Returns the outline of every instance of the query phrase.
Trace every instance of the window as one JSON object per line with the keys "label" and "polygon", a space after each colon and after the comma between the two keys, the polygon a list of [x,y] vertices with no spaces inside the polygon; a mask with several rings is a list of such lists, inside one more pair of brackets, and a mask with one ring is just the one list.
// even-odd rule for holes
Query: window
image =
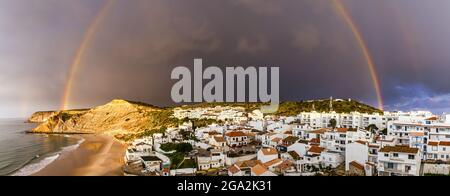
{"label": "window", "polygon": [[394,163],[387,163],[387,168],[389,169],[393,169],[394,167]]}
{"label": "window", "polygon": [[405,166],[405,171],[408,172],[411,170],[411,166]]}
{"label": "window", "polygon": [[443,151],[446,151],[446,147],[443,147]]}
{"label": "window", "polygon": [[394,153],[393,156],[394,157],[398,157],[398,153]]}
{"label": "window", "polygon": [[384,154],[385,157],[389,157],[389,154],[387,153]]}
{"label": "window", "polygon": [[408,155],[408,159],[413,160],[415,159],[415,155]]}

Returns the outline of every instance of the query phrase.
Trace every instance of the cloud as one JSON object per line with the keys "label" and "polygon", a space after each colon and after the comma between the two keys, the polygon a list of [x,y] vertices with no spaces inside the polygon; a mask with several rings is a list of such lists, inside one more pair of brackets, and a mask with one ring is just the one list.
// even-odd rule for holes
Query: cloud
{"label": "cloud", "polygon": [[237,48],[237,52],[245,54],[256,55],[260,54],[269,50],[269,42],[266,37],[262,36],[263,35],[259,35],[253,38],[243,37],[238,41]]}
{"label": "cloud", "polygon": [[320,33],[317,28],[316,28],[312,26],[308,26],[308,27],[303,28],[294,32],[293,40],[292,44],[296,47],[300,49],[304,52],[310,53],[317,49],[320,44]]}
{"label": "cloud", "polygon": [[239,0],[235,1],[236,6],[241,6],[245,7],[249,9],[253,12],[257,14],[267,15],[271,15],[281,13],[282,9],[280,5],[281,2],[274,0]]}
{"label": "cloud", "polygon": [[428,110],[437,113],[450,113],[450,93],[446,93],[440,94],[433,92],[425,86],[420,84],[415,84],[417,85],[399,86],[394,87],[400,92],[398,93],[402,95],[397,102],[386,107],[390,110]]}

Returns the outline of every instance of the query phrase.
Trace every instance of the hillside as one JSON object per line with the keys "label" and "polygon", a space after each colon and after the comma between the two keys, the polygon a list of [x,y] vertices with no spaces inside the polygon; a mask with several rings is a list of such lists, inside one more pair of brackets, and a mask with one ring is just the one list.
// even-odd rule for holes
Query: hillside
{"label": "hillside", "polygon": [[[280,103],[279,111],[275,113],[275,115],[292,116],[297,115],[302,112],[308,112],[313,111],[313,107],[317,112],[330,112],[330,99],[324,99],[322,100],[313,100],[294,102],[293,101],[285,102]],[[333,100],[333,110],[338,113],[348,113],[356,111],[356,112],[373,114],[374,113],[382,113],[384,112],[369,105],[358,102],[354,100]],[[197,104],[181,106],[183,108],[213,107],[218,106],[224,106],[241,107],[245,108],[248,113],[252,111],[260,108],[264,104],[260,103],[201,103]]]}
{"label": "hillside", "polygon": [[102,133],[119,134],[134,133],[149,129],[159,129],[163,123],[167,125],[171,123],[170,119],[171,113],[169,113],[164,109],[156,107],[151,105],[123,100],[113,100],[113,101],[105,105],[88,110],[64,111],[57,112],[47,120],[31,131],[37,133]]}
{"label": "hillside", "polygon": [[[127,141],[134,138],[163,131],[168,127],[176,126],[184,122],[186,119],[180,120],[173,118],[173,108],[162,108],[143,103],[116,99],[105,105],[85,110],[73,110],[49,112],[37,112],[28,120],[31,122],[41,122],[41,124],[31,131],[35,133],[78,134],[105,134],[114,135],[116,138]],[[316,101],[286,102],[281,103],[280,108],[276,115],[292,116],[304,111],[312,111],[314,105],[315,110],[319,112],[329,111],[329,100],[317,100]],[[344,100],[333,102],[333,107],[336,112],[345,113],[355,111],[366,113],[376,113],[381,111],[370,106],[355,101]],[[261,103],[204,103],[200,104],[183,106],[185,108],[212,107],[220,105],[225,106],[243,107],[250,112],[261,107]],[[207,123],[198,121],[194,123],[199,125]]]}

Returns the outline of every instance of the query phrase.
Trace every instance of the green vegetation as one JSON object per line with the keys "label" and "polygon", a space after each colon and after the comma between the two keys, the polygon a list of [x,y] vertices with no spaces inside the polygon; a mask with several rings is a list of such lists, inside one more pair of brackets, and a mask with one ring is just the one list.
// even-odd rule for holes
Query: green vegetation
{"label": "green vegetation", "polygon": [[167,155],[169,158],[171,162],[171,168],[178,168],[178,167],[182,162],[184,159],[185,155],[186,154],[177,152],[172,154]]}
{"label": "green vegetation", "polygon": [[386,128],[381,131],[383,135],[387,135],[387,128]]}
{"label": "green vegetation", "polygon": [[193,159],[184,159],[184,161],[179,165],[177,169],[193,168],[197,168],[197,164],[195,160]]}
{"label": "green vegetation", "polygon": [[337,125],[337,123],[336,119],[331,119],[329,122],[331,128],[335,129]]}
{"label": "green vegetation", "polygon": [[371,124],[365,129],[368,131],[372,132],[373,133],[378,130],[380,129],[376,126],[377,125]]}
{"label": "green vegetation", "polygon": [[191,144],[187,143],[165,143],[167,144],[162,144],[160,148],[165,151],[167,152],[174,151],[174,150],[179,153],[187,153],[193,150],[193,148]]}
{"label": "green vegetation", "polygon": [[[323,100],[303,101],[295,102],[291,101],[285,102],[280,103],[280,107],[278,111],[274,115],[293,116],[297,115],[302,112],[309,112],[313,111],[313,107],[317,112],[329,112],[330,110],[329,105],[330,101],[328,98]],[[378,113],[382,114],[383,111],[368,105],[352,100],[341,100],[333,102],[333,110],[338,113],[348,113],[356,111],[356,112],[373,114]],[[202,107],[228,106],[235,107],[240,107],[244,108],[246,112],[251,112],[254,110],[260,109],[260,107],[267,104],[261,103],[201,103],[197,104],[184,106],[181,108],[188,109],[192,109]]]}

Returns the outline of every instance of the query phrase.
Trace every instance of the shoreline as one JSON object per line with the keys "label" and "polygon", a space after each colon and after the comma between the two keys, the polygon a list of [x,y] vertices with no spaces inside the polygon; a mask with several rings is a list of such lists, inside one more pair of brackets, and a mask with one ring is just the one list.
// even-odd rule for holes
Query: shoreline
{"label": "shoreline", "polygon": [[126,148],[127,146],[117,141],[112,137],[104,135],[77,135],[84,140],[77,148],[63,153],[55,160],[36,173],[31,174],[31,176],[123,176],[124,156]]}

